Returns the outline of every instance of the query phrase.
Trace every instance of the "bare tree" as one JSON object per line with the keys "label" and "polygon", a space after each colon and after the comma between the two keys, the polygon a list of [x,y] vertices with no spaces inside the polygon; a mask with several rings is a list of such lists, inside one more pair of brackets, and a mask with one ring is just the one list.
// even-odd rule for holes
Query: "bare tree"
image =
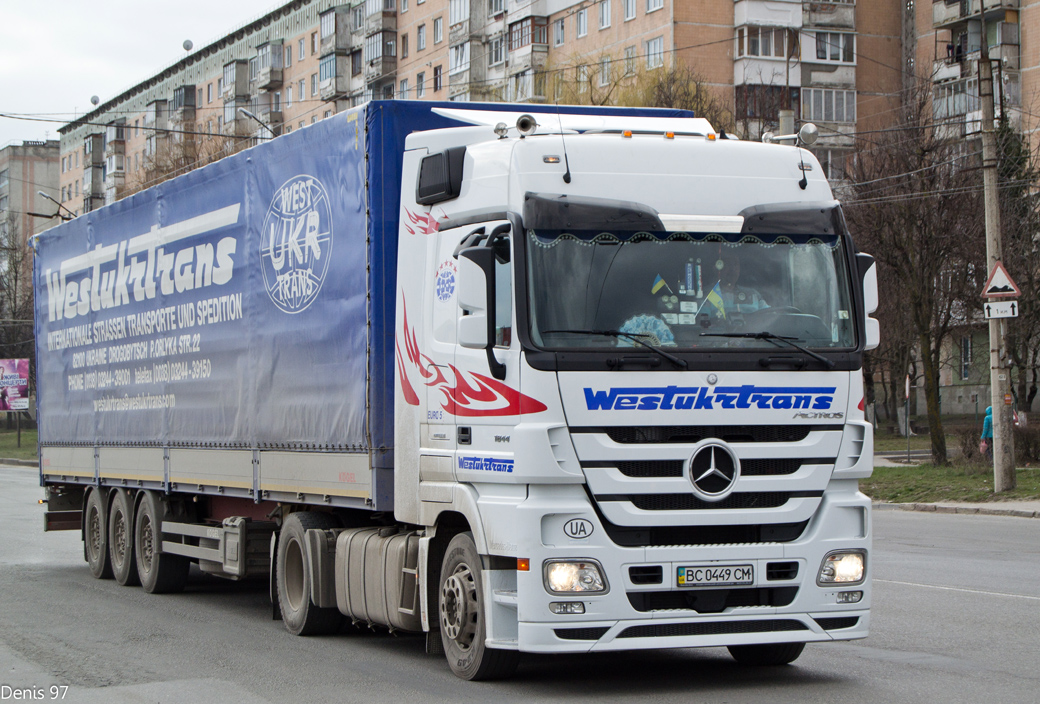
{"label": "bare tree", "polygon": [[[966,142],[933,119],[929,80],[921,79],[902,92],[896,128],[860,140],[856,162],[852,170],[852,198],[847,201],[847,213],[864,250],[874,253],[886,288],[881,289],[881,300],[889,299],[881,312],[883,324],[891,322],[899,331],[904,314],[908,320],[921,365],[920,374],[924,387],[933,463],[946,464],[948,457],[940,409],[939,374],[943,359],[943,346],[955,327],[965,324],[972,314],[964,302],[976,299],[983,283],[984,244],[979,173],[971,168],[979,160],[964,148]],[[895,345],[895,361],[906,353]]]}
{"label": "bare tree", "polygon": [[33,318],[34,308],[31,249],[21,230],[17,216],[8,212],[4,221],[0,223],[0,358],[25,358],[30,360],[30,377],[34,377],[35,363],[35,350]]}

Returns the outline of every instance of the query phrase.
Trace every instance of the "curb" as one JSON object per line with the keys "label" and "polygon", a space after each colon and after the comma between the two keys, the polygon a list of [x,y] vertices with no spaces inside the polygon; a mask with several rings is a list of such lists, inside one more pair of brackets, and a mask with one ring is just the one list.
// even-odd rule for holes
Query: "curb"
{"label": "curb", "polygon": [[895,510],[929,512],[952,514],[1003,516],[1030,518],[1040,518],[1040,511],[1029,509],[999,508],[982,505],[976,506],[960,506],[925,503],[898,503],[874,502],[873,508],[879,510]]}
{"label": "curb", "polygon": [[37,460],[13,459],[15,458],[8,459],[0,458],[0,465],[9,465],[31,467],[39,467],[39,461]]}

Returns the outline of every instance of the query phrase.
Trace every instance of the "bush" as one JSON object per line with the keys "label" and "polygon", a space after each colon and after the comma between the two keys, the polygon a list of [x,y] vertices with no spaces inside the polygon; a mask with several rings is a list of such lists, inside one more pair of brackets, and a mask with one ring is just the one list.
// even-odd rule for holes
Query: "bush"
{"label": "bush", "polygon": [[1033,463],[1040,462],[1040,427],[1031,425],[1024,428],[1018,427],[1014,429],[1014,436],[1016,460],[1016,464],[1021,465],[1029,463]]}

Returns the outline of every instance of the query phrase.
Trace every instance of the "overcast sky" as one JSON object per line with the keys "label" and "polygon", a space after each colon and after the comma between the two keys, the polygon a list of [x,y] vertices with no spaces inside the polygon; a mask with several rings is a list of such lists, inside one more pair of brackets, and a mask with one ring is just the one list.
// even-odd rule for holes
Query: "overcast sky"
{"label": "overcast sky", "polygon": [[181,0],[161,2],[153,0],[0,0],[0,114],[58,119],[54,122],[40,122],[0,117],[0,147],[26,140],[58,139],[57,128],[91,108],[90,97],[97,94],[102,103],[184,57],[183,42],[189,38],[198,49],[283,3],[276,0]]}

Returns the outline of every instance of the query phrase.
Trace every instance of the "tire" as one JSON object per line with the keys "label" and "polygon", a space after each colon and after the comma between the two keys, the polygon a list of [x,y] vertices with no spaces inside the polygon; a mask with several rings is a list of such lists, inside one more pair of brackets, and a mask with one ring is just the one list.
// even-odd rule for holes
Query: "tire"
{"label": "tire", "polygon": [[187,557],[162,552],[162,522],[167,519],[168,512],[164,503],[155,491],[143,491],[138,506],[134,523],[134,552],[139,580],[145,591],[154,594],[175,593],[183,591],[187,582],[191,563]]}
{"label": "tire", "polygon": [[331,634],[339,630],[343,621],[343,615],[335,608],[323,608],[315,606],[311,599],[310,573],[306,555],[305,532],[311,529],[332,529],[340,526],[332,515],[315,512],[294,512],[285,518],[279,535],[276,559],[276,581],[279,605],[284,625],[291,634],[302,636]]}
{"label": "tire", "polygon": [[114,494],[109,508],[108,523],[108,548],[114,578],[121,586],[137,586],[139,582],[134,551],[133,510],[133,503],[130,493],[125,490],[117,490]]}
{"label": "tire", "polygon": [[84,555],[91,572],[96,579],[113,579],[113,572],[108,547],[108,517],[105,496],[99,489],[93,489],[89,491],[84,510]]}
{"label": "tire", "polygon": [[805,643],[781,643],[779,644],[771,644],[727,646],[731,655],[739,664],[755,666],[777,666],[789,664],[797,659],[805,648]]}
{"label": "tire", "polygon": [[486,646],[486,610],[484,602],[481,568],[481,561],[470,533],[464,533],[455,536],[448,545],[442,564],[438,592],[438,613],[440,633],[445,654],[450,667],[454,674],[464,680],[487,680],[507,677],[515,671],[519,660],[519,651],[495,649]]}

